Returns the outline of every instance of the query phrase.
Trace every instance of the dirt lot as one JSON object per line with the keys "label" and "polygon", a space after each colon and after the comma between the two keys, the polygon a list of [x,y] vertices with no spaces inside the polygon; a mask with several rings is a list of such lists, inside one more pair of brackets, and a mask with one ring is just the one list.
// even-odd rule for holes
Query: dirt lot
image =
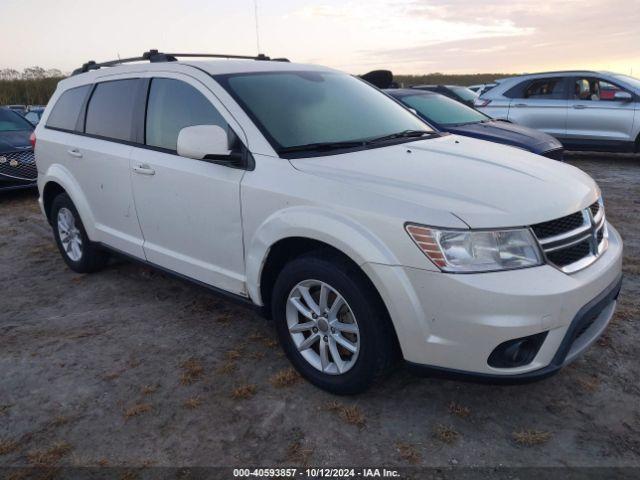
{"label": "dirt lot", "polygon": [[86,276],[68,270],[55,248],[50,230],[39,211],[33,192],[0,194],[0,365],[0,465],[155,466],[285,465],[490,466],[640,466],[640,164],[640,157],[592,155],[571,155],[570,162],[592,175],[604,191],[608,217],[625,239],[625,278],[617,314],[605,336],[581,359],[552,378],[531,385],[499,387],[415,377],[402,370],[364,395],[342,399],[317,390],[292,373],[277,344],[270,324],[250,308],[233,303],[207,291],[123,260],[116,260],[103,272]]}

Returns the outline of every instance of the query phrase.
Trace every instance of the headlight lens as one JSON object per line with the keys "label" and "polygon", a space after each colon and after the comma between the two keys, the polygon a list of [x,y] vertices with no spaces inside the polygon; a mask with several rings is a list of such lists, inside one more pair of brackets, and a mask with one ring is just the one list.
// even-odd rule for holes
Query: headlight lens
{"label": "headlight lens", "polygon": [[405,227],[407,232],[417,245],[430,260],[443,271],[463,273],[516,269],[541,265],[543,261],[537,244],[531,232],[527,229],[489,230],[478,231],[470,230],[446,230],[409,224]]}

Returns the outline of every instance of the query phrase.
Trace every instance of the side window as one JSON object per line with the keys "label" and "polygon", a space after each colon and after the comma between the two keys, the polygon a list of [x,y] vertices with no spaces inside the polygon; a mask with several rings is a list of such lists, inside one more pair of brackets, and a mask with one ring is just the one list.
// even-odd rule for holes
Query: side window
{"label": "side window", "polygon": [[[146,145],[176,151],[178,134],[182,128],[197,125],[218,125],[231,133],[226,122],[206,97],[193,87],[185,82],[173,79],[154,78],[151,82],[147,108],[146,125]],[[230,138],[235,137],[230,133]]]}
{"label": "side window", "polygon": [[523,98],[540,99],[560,99],[564,98],[564,79],[560,77],[555,78],[539,79],[532,81],[526,86],[523,94]]}
{"label": "side window", "polygon": [[86,116],[85,133],[112,139],[129,141],[133,140],[132,130],[136,95],[140,79],[126,79],[122,80],[107,81],[97,84],[89,102]]}
{"label": "side window", "polygon": [[64,92],[59,98],[48,117],[46,126],[71,131],[76,131],[76,124],[86,98],[91,88],[91,84],[79,87],[72,88]]}
{"label": "side window", "polygon": [[573,98],[577,100],[588,101],[614,101],[616,92],[623,91],[622,89],[617,86],[606,81],[593,78],[576,78],[574,84],[574,89]]}

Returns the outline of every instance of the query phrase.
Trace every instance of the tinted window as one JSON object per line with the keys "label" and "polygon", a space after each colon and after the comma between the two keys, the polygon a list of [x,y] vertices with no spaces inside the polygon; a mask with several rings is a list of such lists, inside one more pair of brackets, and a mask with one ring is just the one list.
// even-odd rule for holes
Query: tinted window
{"label": "tinted window", "polygon": [[564,78],[552,78],[550,79],[540,79],[529,83],[524,92],[524,98],[541,99],[560,99],[564,98],[563,92]]}
{"label": "tinted window", "polygon": [[362,81],[344,73],[323,72],[276,72],[230,75],[218,78],[267,135],[278,150],[289,147],[328,142],[359,141],[409,130],[431,131],[428,126],[386,95]]}
{"label": "tinted window", "polygon": [[200,125],[217,125],[227,129],[227,124],[218,112],[206,97],[193,87],[182,81],[171,79],[152,79],[148,102],[146,125],[146,144],[152,146],[159,147],[175,151],[177,147],[177,138],[181,129],[189,126]]}
{"label": "tinted window", "polygon": [[26,121],[23,117],[16,113],[10,110],[4,109],[0,109],[0,132],[18,131],[31,130],[33,129],[33,125]]}
{"label": "tinted window", "polygon": [[136,90],[139,83],[139,79],[127,79],[125,80],[110,81],[97,84],[89,102],[87,111],[85,133],[113,139],[132,141],[132,125]]}
{"label": "tinted window", "polygon": [[430,95],[420,94],[403,96],[399,98],[400,101],[412,108],[428,120],[443,125],[465,124],[470,123],[476,123],[488,120],[489,117],[457,101],[441,95],[434,94]]}
{"label": "tinted window", "polygon": [[64,92],[57,101],[47,119],[47,126],[72,131],[76,130],[76,124],[85,99],[92,85],[87,85],[70,89]]}

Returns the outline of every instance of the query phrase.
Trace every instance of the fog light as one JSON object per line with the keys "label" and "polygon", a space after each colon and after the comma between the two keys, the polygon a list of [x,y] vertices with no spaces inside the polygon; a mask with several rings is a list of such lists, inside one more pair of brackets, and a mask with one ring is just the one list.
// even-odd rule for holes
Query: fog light
{"label": "fog light", "polygon": [[543,332],[538,334],[511,340],[504,342],[494,349],[488,360],[489,365],[496,368],[511,368],[523,366],[529,364],[534,359],[546,337],[548,332]]}

